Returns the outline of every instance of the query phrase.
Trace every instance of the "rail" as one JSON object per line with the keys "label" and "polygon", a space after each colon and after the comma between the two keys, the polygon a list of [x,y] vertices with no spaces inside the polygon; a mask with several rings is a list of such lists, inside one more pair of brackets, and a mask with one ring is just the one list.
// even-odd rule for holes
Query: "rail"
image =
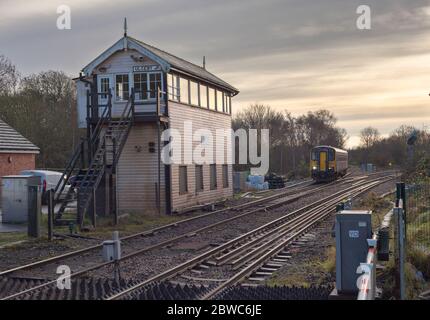
{"label": "rail", "polygon": [[[286,231],[287,227],[290,232],[275,237],[280,242],[269,248],[265,245],[261,252],[257,254],[249,265],[245,264],[241,264],[244,268],[237,272],[230,278],[215,287],[200,299],[209,299],[214,297],[215,295],[239,282],[251,273],[268,259],[280,251],[289,243],[302,234],[334,210],[334,205],[346,196],[354,197],[384,182],[384,180],[370,182],[365,182],[361,185],[352,186],[298,210],[302,213],[299,218],[295,216],[291,219],[293,214],[298,214],[298,212],[292,212],[227,242],[183,263],[127,288],[123,288],[114,294],[105,298],[107,300],[114,300],[119,299],[151,283],[167,279],[184,272],[201,263],[223,252],[227,249],[236,247],[238,245],[243,245],[247,248],[249,246],[241,242],[247,239],[249,240],[250,236],[260,233],[262,229],[267,229],[270,234],[270,229],[277,228],[280,223],[284,225],[280,228]],[[306,214],[307,210],[312,210],[312,214]],[[294,222],[294,227],[290,226]],[[320,204],[315,207],[316,203]]]}
{"label": "rail", "polygon": [[[325,214],[324,204],[327,205],[327,199],[321,199],[314,203],[306,206],[268,223],[253,230],[252,234],[242,235],[238,237],[235,242],[240,240],[243,250],[250,247],[246,244],[255,239],[254,235],[269,235],[276,236],[275,230],[285,232],[289,230],[293,227],[292,222],[297,227],[310,221],[315,216],[301,215],[307,221],[299,221],[296,216],[310,210],[316,210],[322,214]],[[214,224],[182,233],[178,236],[155,244],[150,246],[146,246],[129,253],[120,260],[124,261],[142,253],[171,244],[187,237],[193,234],[199,233],[212,227],[220,225],[220,220]],[[4,276],[16,271],[36,267],[55,262],[80,254],[86,253],[90,250],[100,248],[100,244],[92,247],[86,248],[70,253],[55,257],[2,272],[0,272],[0,276]],[[338,192],[330,196],[336,198],[336,200],[332,199],[331,208],[340,200],[336,197],[344,197],[343,192],[348,191],[361,193],[381,183],[387,178],[393,178],[388,176],[379,181],[375,180],[367,182],[363,182],[363,186],[357,186],[345,188],[342,192]],[[57,280],[53,280],[25,290],[21,292],[12,293],[8,296],[0,299],[3,300],[15,299],[25,294],[32,294],[41,289],[47,289],[55,284]],[[183,268],[189,269],[197,261],[188,261],[186,265],[178,266],[160,273],[144,282],[148,283],[176,274]],[[112,262],[104,262],[104,263],[93,265],[80,270],[70,275],[70,278],[76,278],[94,270],[110,265]],[[276,201],[263,207],[259,206],[245,213],[241,213],[234,218],[239,218],[254,212],[276,207],[289,200],[283,198],[281,202]],[[142,235],[148,235],[157,230],[168,227],[164,226],[158,228],[122,238],[124,240],[138,237]],[[217,211],[219,213],[240,208],[248,207],[252,203],[253,208],[256,202],[251,202],[234,207],[226,208]],[[196,216],[175,223],[169,226],[176,226],[187,221],[195,220]],[[276,199],[281,196],[277,193],[276,198],[266,197],[272,200]],[[223,245],[220,246],[216,252],[210,252],[213,254],[220,251]],[[224,220],[224,222],[232,221],[232,217]],[[295,230],[294,234],[303,232],[300,230]],[[267,248],[262,246],[262,251],[266,252]],[[308,225],[302,225],[302,228],[308,228]],[[224,255],[223,259],[230,258]],[[257,200],[260,203],[262,199]],[[195,257],[197,259],[204,257]],[[141,287],[142,283],[138,286]]]}

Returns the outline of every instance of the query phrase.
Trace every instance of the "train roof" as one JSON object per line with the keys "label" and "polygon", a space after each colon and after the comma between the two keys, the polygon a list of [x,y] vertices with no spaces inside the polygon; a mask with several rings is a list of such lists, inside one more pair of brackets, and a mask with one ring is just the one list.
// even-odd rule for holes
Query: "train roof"
{"label": "train roof", "polygon": [[312,148],[312,150],[318,148],[329,148],[334,150],[338,153],[349,153],[345,150],[341,149],[326,145],[319,145],[321,146],[316,146]]}

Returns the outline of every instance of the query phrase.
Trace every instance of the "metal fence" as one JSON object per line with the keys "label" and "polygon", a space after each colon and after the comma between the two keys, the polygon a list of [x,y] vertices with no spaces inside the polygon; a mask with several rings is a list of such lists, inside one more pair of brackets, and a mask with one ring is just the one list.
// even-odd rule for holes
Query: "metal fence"
{"label": "metal fence", "polygon": [[[422,179],[418,178],[408,182],[405,186],[405,233],[406,237],[405,252],[405,261],[410,264],[409,277],[410,279],[406,281],[406,289],[411,292],[408,295],[415,298],[417,288],[421,287],[421,291],[428,285],[424,285],[425,278],[428,278],[430,273],[430,181],[427,179]],[[430,297],[424,298],[420,294],[419,299],[427,299]]]}
{"label": "metal fence", "polygon": [[[368,239],[368,244],[369,248],[366,261],[361,263],[356,272],[361,275],[357,283],[359,290],[357,300],[370,300],[375,299],[376,288],[375,271],[376,265],[378,261],[388,261],[392,256],[395,268],[394,281],[394,295],[398,298],[403,300],[411,297],[409,289],[414,289],[410,279],[408,279],[407,272],[408,264],[417,262],[417,254],[430,257],[430,182],[424,181],[419,182],[397,183],[396,187],[395,202],[393,209],[386,215],[381,225],[374,235],[372,239]],[[425,291],[417,298],[422,299],[430,299],[430,291]],[[430,272],[429,260],[425,260],[424,262],[427,266],[419,265],[427,271],[427,277]],[[390,242],[394,246],[390,249]]]}
{"label": "metal fence", "polygon": [[418,181],[420,182],[409,183],[405,185],[406,197],[406,237],[409,244],[409,248],[420,250],[430,255],[430,182],[424,181]]}

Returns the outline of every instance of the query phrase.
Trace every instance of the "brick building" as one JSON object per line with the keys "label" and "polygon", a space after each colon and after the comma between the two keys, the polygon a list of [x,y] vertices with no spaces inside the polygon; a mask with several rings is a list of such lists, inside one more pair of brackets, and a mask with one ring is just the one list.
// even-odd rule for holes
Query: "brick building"
{"label": "brick building", "polygon": [[0,119],[0,195],[1,193],[1,177],[8,175],[12,175],[19,174],[22,170],[29,169],[35,169],[35,157],[39,152],[39,148],[6,123]]}

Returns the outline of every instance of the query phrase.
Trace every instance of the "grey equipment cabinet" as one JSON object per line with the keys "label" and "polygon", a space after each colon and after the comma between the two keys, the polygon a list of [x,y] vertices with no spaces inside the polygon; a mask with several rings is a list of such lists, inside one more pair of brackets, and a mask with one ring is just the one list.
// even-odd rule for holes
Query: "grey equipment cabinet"
{"label": "grey equipment cabinet", "polygon": [[336,236],[336,288],[339,293],[353,294],[358,292],[356,281],[359,275],[356,272],[357,268],[361,263],[366,261],[368,246],[367,239],[372,239],[371,211],[353,210],[343,210],[336,214],[335,228]]}
{"label": "grey equipment cabinet", "polygon": [[29,236],[38,237],[40,233],[41,205],[41,184],[40,177],[25,175],[2,176],[2,223],[28,223],[28,232]]}

